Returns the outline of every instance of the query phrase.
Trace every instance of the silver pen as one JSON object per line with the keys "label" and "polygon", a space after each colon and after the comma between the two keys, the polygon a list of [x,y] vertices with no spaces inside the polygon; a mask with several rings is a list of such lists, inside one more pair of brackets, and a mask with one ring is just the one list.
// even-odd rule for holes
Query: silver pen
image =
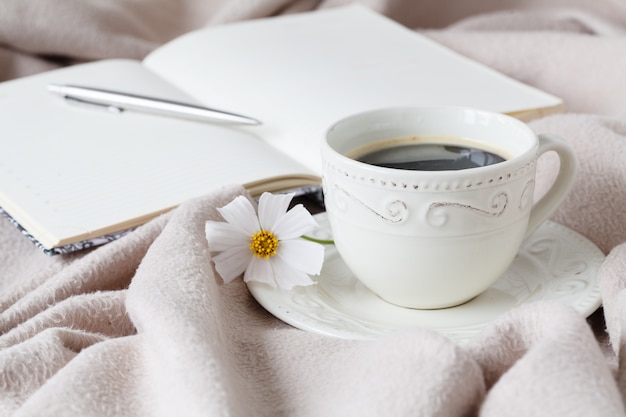
{"label": "silver pen", "polygon": [[119,113],[127,110],[141,112],[214,123],[226,123],[255,125],[262,124],[259,120],[238,114],[176,101],[139,95],[96,88],[74,85],[49,84],[48,90],[61,96],[68,100],[86,104],[102,106],[111,111]]}

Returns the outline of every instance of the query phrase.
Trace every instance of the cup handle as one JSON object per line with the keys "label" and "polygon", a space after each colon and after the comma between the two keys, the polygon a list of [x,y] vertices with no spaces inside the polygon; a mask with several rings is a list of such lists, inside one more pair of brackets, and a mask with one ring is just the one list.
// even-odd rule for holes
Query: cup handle
{"label": "cup handle", "polygon": [[573,186],[576,170],[576,158],[571,146],[558,136],[550,134],[538,134],[539,146],[537,153],[538,157],[544,153],[550,151],[555,151],[559,157],[560,163],[560,168],[557,177],[548,192],[538,201],[534,205],[531,211],[525,237],[526,238],[532,234],[543,222],[549,218],[562,202]]}

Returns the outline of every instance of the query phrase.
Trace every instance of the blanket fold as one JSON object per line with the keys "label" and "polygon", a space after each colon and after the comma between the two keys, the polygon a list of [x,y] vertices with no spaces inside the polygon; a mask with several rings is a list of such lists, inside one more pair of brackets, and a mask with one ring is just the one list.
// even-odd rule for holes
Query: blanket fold
{"label": "blanket fold", "polygon": [[[471,341],[468,347],[473,356],[481,366],[489,391],[481,410],[483,416],[541,416],[548,410],[555,415],[582,416],[591,415],[614,416],[625,415],[622,399],[611,370],[586,321],[572,309],[556,303],[538,302],[517,308],[490,326],[478,337]],[[597,392],[603,392],[599,398]]]}

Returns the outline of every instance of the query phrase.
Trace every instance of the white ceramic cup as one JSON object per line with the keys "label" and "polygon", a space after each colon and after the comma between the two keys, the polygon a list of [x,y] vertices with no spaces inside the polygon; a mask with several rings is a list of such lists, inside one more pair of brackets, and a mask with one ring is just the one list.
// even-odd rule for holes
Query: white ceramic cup
{"label": "white ceramic cup", "polygon": [[[514,259],[524,239],[552,214],[571,188],[575,175],[575,157],[569,145],[557,137],[545,134],[536,135],[525,123],[505,115],[460,107],[412,107],[374,110],[343,119],[330,128],[322,145],[324,198],[331,228],[337,249],[347,265],[361,282],[388,302],[409,308],[430,309],[450,307],[464,303],[490,287],[506,270]],[[386,168],[357,161],[351,156],[399,138],[415,137],[415,142],[432,135],[442,136],[441,141],[455,145],[476,147],[494,152],[505,157],[505,161],[490,165],[460,170],[424,171]],[[536,163],[538,156],[548,151],[555,151],[560,159],[560,171],[552,187],[543,198],[533,204]]]}

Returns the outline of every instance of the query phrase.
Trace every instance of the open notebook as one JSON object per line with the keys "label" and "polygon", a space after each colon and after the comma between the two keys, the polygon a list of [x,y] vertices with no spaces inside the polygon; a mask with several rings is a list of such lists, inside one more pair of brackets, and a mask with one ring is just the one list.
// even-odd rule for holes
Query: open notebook
{"label": "open notebook", "polygon": [[[369,109],[405,105],[461,105],[531,117],[562,110],[561,100],[480,65],[360,5],[228,24],[191,32],[161,47],[141,61],[107,60],[74,66],[0,84],[0,147],[0,208],[48,253],[63,253],[110,240],[185,201],[227,184],[245,184],[253,194],[319,185],[320,161],[319,144],[329,126],[344,116]],[[258,118],[264,123],[259,126],[225,126],[131,112],[118,114],[73,105],[47,91],[49,83],[85,85],[159,97],[214,107]]]}

